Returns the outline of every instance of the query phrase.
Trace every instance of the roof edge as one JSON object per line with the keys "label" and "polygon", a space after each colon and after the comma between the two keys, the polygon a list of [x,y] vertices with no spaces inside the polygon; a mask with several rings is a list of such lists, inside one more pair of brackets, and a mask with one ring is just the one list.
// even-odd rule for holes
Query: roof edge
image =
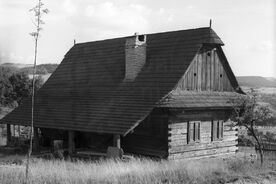
{"label": "roof edge", "polygon": [[[196,28],[188,29],[175,30],[159,32],[143,33],[139,33],[139,35],[156,35],[161,34],[174,33],[186,31],[192,31],[204,29],[208,29],[211,30],[210,35],[210,36],[213,35],[217,36],[220,39],[220,38],[215,32],[212,28],[208,27],[200,27]],[[101,39],[92,41],[77,43],[74,45],[80,45],[92,43],[106,41],[120,39],[129,38],[133,36],[135,34],[127,36],[122,36],[116,37],[105,39]],[[221,45],[224,45],[224,43],[220,40],[221,41]]]}

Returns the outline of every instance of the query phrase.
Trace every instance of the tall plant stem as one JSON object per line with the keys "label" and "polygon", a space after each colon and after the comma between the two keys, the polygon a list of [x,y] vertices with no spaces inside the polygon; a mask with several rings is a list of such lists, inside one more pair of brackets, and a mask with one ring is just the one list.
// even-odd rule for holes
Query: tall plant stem
{"label": "tall plant stem", "polygon": [[38,7],[37,22],[35,40],[35,45],[34,52],[35,56],[34,57],[33,72],[32,89],[32,98],[31,115],[31,120],[30,137],[30,143],[28,152],[27,156],[26,171],[26,180],[28,184],[29,182],[29,169],[30,157],[32,153],[33,145],[32,146],[33,138],[34,120],[34,111],[35,93],[35,80],[36,70],[37,54],[38,40],[40,28],[41,4],[41,0],[38,0]]}

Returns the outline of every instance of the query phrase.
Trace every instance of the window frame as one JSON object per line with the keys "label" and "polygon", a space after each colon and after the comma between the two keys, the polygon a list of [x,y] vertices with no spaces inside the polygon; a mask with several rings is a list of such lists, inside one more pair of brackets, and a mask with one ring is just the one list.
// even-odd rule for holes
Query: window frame
{"label": "window frame", "polygon": [[223,140],[224,134],[224,121],[222,120],[212,120],[211,131],[211,141],[219,141]]}
{"label": "window frame", "polygon": [[188,122],[187,123],[187,144],[199,143],[201,139],[201,132],[200,134],[201,125],[200,127],[201,121],[190,121]]}

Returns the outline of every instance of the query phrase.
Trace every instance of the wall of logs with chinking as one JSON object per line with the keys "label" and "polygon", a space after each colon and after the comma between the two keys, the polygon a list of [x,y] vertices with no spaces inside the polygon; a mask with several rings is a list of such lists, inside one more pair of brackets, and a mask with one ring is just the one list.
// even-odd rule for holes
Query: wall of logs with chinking
{"label": "wall of logs with chinking", "polygon": [[[168,129],[168,159],[170,160],[190,158],[198,158],[214,156],[221,155],[234,154],[237,150],[237,138],[238,140],[237,131],[237,127],[235,126],[235,122],[230,121],[227,117],[228,117],[228,112],[215,110],[216,111],[192,111],[178,112],[169,120]],[[200,121],[200,139],[198,142],[188,143],[187,139],[188,137],[188,121]],[[212,140],[212,120],[219,120],[224,121],[223,126],[223,138],[219,140]]]}

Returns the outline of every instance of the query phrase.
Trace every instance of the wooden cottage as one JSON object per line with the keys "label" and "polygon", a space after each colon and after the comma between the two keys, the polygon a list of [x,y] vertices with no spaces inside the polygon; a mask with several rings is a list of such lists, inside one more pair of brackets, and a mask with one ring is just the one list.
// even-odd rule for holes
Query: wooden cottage
{"label": "wooden cottage", "polygon": [[[233,126],[234,122],[229,119],[232,111],[232,105],[231,101],[243,93],[240,88],[222,49],[223,42],[210,27],[194,29],[133,36],[76,44],[68,51],[60,65],[35,96],[34,126],[40,129],[44,147],[53,140],[63,140],[69,147],[70,153],[83,149],[88,149],[100,152],[105,152],[110,148],[122,149],[126,153],[154,156],[171,159],[180,159],[194,157],[203,157],[219,155],[232,154],[237,150],[237,131]],[[29,126],[31,118],[31,102],[28,98],[24,103],[2,119],[0,123]]]}

